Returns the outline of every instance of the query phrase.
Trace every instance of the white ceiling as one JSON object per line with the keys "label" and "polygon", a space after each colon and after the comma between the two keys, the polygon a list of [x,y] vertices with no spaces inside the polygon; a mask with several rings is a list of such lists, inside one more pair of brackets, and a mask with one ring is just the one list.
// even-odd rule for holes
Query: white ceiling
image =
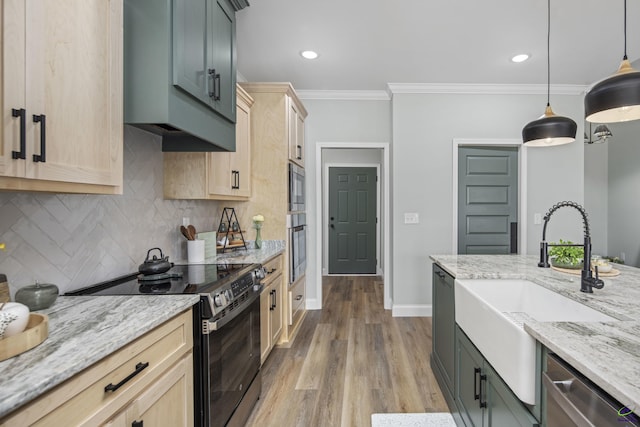
{"label": "white ceiling", "polygon": [[[405,83],[546,84],[546,52],[547,0],[250,0],[251,6],[237,13],[237,41],[238,71],[249,81],[290,81],[297,90],[384,90],[387,83]],[[615,72],[623,55],[623,0],[551,0],[551,83],[588,85]],[[640,0],[628,0],[628,56],[632,61],[640,57]],[[307,49],[316,50],[321,56],[313,61],[303,59],[298,52]],[[527,52],[532,57],[524,63],[515,64],[510,61],[511,55]]]}

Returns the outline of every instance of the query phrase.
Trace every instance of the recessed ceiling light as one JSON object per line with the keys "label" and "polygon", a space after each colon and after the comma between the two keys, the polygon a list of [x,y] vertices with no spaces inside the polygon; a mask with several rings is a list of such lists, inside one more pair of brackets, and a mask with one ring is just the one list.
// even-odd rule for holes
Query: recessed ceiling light
{"label": "recessed ceiling light", "polygon": [[512,62],[517,63],[523,62],[530,58],[528,54],[519,54],[514,56],[511,59]]}
{"label": "recessed ceiling light", "polygon": [[307,59],[315,59],[320,55],[314,51],[309,50],[305,50],[300,53],[302,57],[303,57]]}

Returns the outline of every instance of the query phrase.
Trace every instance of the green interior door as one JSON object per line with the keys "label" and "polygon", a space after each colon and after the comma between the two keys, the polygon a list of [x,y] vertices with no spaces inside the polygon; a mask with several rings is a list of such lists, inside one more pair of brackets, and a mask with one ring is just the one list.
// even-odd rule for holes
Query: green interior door
{"label": "green interior door", "polygon": [[458,254],[502,254],[517,253],[518,189],[518,153],[515,147],[496,148],[492,147],[461,147],[458,152]]}
{"label": "green interior door", "polygon": [[375,274],[377,262],[376,257],[376,191],[377,169],[372,167],[329,167],[329,234],[328,268],[329,274]]}

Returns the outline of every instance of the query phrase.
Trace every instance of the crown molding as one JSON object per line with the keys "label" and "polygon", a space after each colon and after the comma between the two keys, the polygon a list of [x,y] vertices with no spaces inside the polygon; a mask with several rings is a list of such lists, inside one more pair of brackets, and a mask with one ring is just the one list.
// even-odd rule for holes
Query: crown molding
{"label": "crown molding", "polygon": [[391,98],[388,91],[382,90],[301,90],[297,90],[296,93],[300,99],[313,100],[374,100],[389,101]]}
{"label": "crown molding", "polygon": [[[540,94],[547,95],[547,84],[422,84],[400,83],[388,83],[387,90],[390,95],[397,94],[490,94],[494,95],[503,94],[535,95]],[[551,93],[555,95],[583,95],[590,86],[582,85],[555,85],[551,84]]]}

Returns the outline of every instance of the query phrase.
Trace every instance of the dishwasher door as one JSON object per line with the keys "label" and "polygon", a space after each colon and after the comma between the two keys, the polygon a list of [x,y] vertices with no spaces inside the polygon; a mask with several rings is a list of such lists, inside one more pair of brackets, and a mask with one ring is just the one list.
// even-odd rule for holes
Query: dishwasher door
{"label": "dishwasher door", "polygon": [[622,427],[640,426],[640,416],[634,413],[598,388],[554,354],[548,354],[547,359],[547,372],[543,373],[543,383],[546,393],[546,427],[607,427],[611,426]]}

